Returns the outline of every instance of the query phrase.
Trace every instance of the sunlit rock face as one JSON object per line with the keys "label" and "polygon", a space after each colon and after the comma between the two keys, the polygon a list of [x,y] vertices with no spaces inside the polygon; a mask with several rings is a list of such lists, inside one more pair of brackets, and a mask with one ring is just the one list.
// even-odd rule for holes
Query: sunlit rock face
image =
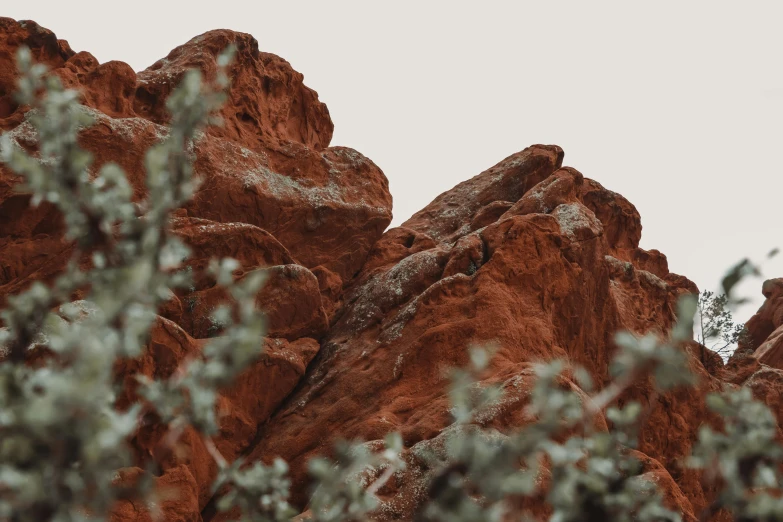
{"label": "sunlit rock face", "polygon": [[[140,73],[121,62],[100,63],[88,52],[77,52],[36,23],[0,18],[0,128],[21,146],[35,153],[35,132],[26,119],[29,109],[14,103],[14,52],[24,44],[68,86],[82,91],[84,106],[97,123],[80,134],[81,145],[93,154],[96,168],[113,161],[126,170],[138,201],[145,197],[144,151],[167,134],[165,101],[188,68],[197,67],[208,80],[216,75],[216,56],[230,42],[238,48],[228,100],[221,113],[225,125],[206,129],[194,145],[195,167],[202,181],[194,199],[171,220],[171,229],[194,250],[186,265],[198,275],[213,257],[235,257],[243,265],[236,277],[265,269],[270,277],[256,300],[270,318],[266,354],[220,397],[221,430],[214,443],[229,461],[245,453],[251,461],[284,457],[291,465],[293,502],[305,510],[308,492],[306,459],[327,451],[336,438],[362,439],[373,445],[391,431],[402,433],[408,467],[382,488],[378,520],[409,520],[425,497],[429,470],[422,455],[444,453],[444,442],[453,432],[447,395],[448,369],[466,364],[469,345],[493,345],[497,351],[482,382],[503,384],[507,398],[475,421],[499,437],[531,421],[525,412],[536,363],[561,357],[584,366],[599,386],[607,384],[615,331],[666,332],[672,326],[678,297],[698,290],[686,277],[670,273],[664,254],[639,248],[642,229],[639,213],[629,201],[563,164],[563,150],[550,144],[530,146],[442,194],[400,226],[388,230],[393,202],[385,176],[371,160],[349,148],[329,147],[333,126],[327,108],[284,59],[259,51],[257,40],[246,34],[219,29],[196,37]],[[667,504],[691,520],[715,497],[683,463],[701,423],[709,420],[702,398],[725,382],[747,383],[779,411],[782,370],[780,289],[774,281],[765,285],[766,303],[749,325],[753,340],[744,359],[723,365],[696,344],[686,346],[697,387],[658,395],[646,380],[627,390],[620,401],[639,400],[645,408],[638,452],[645,477],[662,487]],[[0,303],[37,280],[51,282],[73,253],[58,213],[51,205],[29,206],[30,195],[16,190],[21,179],[0,166]],[[124,407],[137,400],[131,375],[170,376],[181,362],[199,353],[207,337],[221,334],[211,321],[211,310],[229,298],[210,277],[199,275],[190,289],[179,291],[161,308],[144,357],[118,363],[116,372],[127,383],[118,405]],[[226,520],[213,509],[210,486],[217,468],[199,435],[189,430],[181,437],[186,451],[171,454],[161,444],[167,430],[152,419],[132,439],[138,467],[120,471],[118,481],[136,481],[150,459],[159,463],[158,485],[180,493],[160,506],[168,520]],[[116,506],[115,520],[148,520],[149,512],[125,501]],[[528,507],[543,517],[547,510],[539,498]],[[561,384],[585,397],[578,384],[564,377]],[[604,431],[609,422],[599,414],[591,422]]]}
{"label": "sunlit rock face", "polygon": [[[399,227],[388,230],[374,246],[363,268],[347,287],[342,304],[303,383],[266,424],[251,457],[266,460],[279,455],[292,463],[295,501],[306,503],[305,460],[328,449],[328,441],[337,436],[379,442],[389,430],[403,433],[408,469],[383,489],[382,519],[407,520],[425,496],[428,470],[422,456],[426,447],[436,452],[452,429],[447,392],[449,368],[468,364],[467,345],[495,345],[495,356],[484,383],[501,383],[507,394],[506,400],[476,421],[481,425],[505,434],[530,422],[524,411],[537,362],[564,357],[587,368],[596,383],[607,383],[614,331],[665,332],[672,326],[678,297],[697,290],[693,282],[669,272],[664,254],[639,248],[641,225],[638,213],[630,201],[563,165],[563,151],[557,146],[535,145],[509,157],[488,170],[446,192]],[[664,488],[667,501],[691,519],[712,495],[702,489],[699,477],[683,468],[680,459],[689,453],[699,422],[707,417],[702,396],[718,389],[718,381],[705,370],[696,347],[688,347],[692,369],[701,377],[697,388],[657,397],[649,381],[640,383],[621,398],[639,400],[648,408],[639,445],[647,474]],[[564,380],[563,384],[584,395],[575,382]],[[594,420],[599,429],[607,429],[604,417]]]}

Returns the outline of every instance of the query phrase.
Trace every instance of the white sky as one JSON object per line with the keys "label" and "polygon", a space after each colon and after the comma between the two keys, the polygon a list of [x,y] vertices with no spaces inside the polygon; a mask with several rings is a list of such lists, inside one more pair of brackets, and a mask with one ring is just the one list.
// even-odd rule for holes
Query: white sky
{"label": "white sky", "polygon": [[[263,50],[286,58],[328,106],[336,127],[332,144],[354,147],[377,163],[389,178],[394,201],[394,224],[399,224],[440,193],[533,143],[557,144],[565,149],[565,163],[628,198],[640,211],[644,227],[642,247],[659,249],[668,256],[671,270],[688,276],[702,288],[716,288],[725,269],[745,255],[758,259],[775,246],[783,246],[778,226],[783,144],[782,2],[662,1],[645,3],[624,1],[472,2],[444,1],[238,1],[200,2],[135,0],[131,3],[81,0],[0,0],[0,15],[34,20],[68,41],[76,51],[87,50],[101,61],[123,60],[139,71],[191,38],[210,29],[227,28],[254,34]],[[743,285],[743,293],[760,300],[760,280]],[[783,258],[767,265],[766,276],[783,276]],[[746,320],[756,307],[743,307],[737,319]]]}

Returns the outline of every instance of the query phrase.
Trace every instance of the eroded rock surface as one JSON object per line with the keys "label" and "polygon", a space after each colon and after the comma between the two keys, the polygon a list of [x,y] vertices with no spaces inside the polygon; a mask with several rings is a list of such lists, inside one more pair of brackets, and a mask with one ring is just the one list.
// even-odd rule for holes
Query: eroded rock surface
{"label": "eroded rock surface", "polygon": [[[428,472],[415,457],[418,447],[436,445],[451,429],[447,391],[447,370],[467,363],[467,345],[493,345],[498,347],[485,383],[502,383],[509,398],[479,423],[501,435],[530,421],[522,414],[536,362],[565,357],[586,367],[598,384],[608,381],[608,364],[614,350],[613,333],[622,329],[639,333],[667,331],[672,325],[678,296],[698,289],[684,277],[669,273],[664,254],[639,248],[641,229],[639,214],[630,202],[562,164],[563,152],[559,147],[535,145],[509,157],[483,173],[445,193],[398,228],[388,230],[376,244],[364,266],[346,292],[343,305],[301,387],[263,428],[263,437],[250,456],[266,460],[279,455],[292,463],[295,501],[306,504],[304,462],[316,454],[328,451],[328,442],[337,436],[379,442],[388,431],[401,431],[408,451],[408,471],[384,489],[383,519],[409,519],[421,497],[414,498]],[[648,409],[640,444],[641,455],[654,464],[647,473],[667,488],[667,498],[691,519],[710,497],[696,476],[682,468],[680,460],[689,451],[697,426],[688,420],[707,416],[701,397],[719,386],[694,354],[692,366],[702,380],[696,389],[656,397],[650,383],[641,383],[622,398],[640,400]],[[564,384],[584,393],[571,381]]]}
{"label": "eroded rock surface", "polygon": [[[296,263],[321,274],[330,298],[339,298],[339,288],[360,269],[371,247],[391,221],[391,198],[385,176],[372,161],[350,148],[329,146],[333,127],[327,108],[303,82],[303,76],[280,57],[258,51],[257,41],[250,35],[223,30],[210,31],[173,50],[169,55],[138,74],[121,62],[98,63],[88,52],[74,53],[67,44],[33,22],[18,22],[0,18],[0,106],[0,127],[25,149],[35,150],[36,134],[30,123],[25,120],[28,110],[11,102],[16,80],[13,58],[19,45],[29,45],[35,58],[48,65],[66,86],[83,92],[85,108],[97,121],[80,135],[80,144],[94,156],[94,169],[112,161],[124,168],[139,200],[146,196],[144,154],[148,147],[166,136],[165,100],[189,67],[199,68],[208,80],[216,74],[216,56],[230,43],[239,49],[229,74],[233,78],[228,101],[222,110],[223,127],[210,127],[195,144],[196,170],[203,182],[185,211],[186,217],[212,221],[225,227],[253,225],[274,238]],[[47,203],[31,209],[28,195],[14,190],[20,179],[4,167],[0,167],[0,249],[10,259],[0,275],[0,298],[23,287],[26,280],[51,278],[63,265],[68,245],[61,243],[62,225],[59,214]],[[255,250],[259,240],[254,236],[252,246],[236,246],[241,252]]]}
{"label": "eroded rock surface", "polygon": [[[95,125],[80,132],[79,144],[94,156],[94,170],[112,161],[124,168],[139,203],[146,197],[144,158],[147,148],[167,136],[165,101],[189,68],[198,68],[208,81],[217,73],[216,57],[229,43],[237,47],[236,59],[229,72],[232,82],[222,113],[224,126],[207,128],[194,144],[195,168],[202,182],[193,200],[172,219],[171,230],[193,250],[184,268],[195,275],[192,288],[177,291],[163,306],[142,358],[120,361],[115,369],[126,385],[117,405],[123,408],[136,400],[134,374],[166,379],[188,358],[198,357],[207,338],[221,335],[221,326],[212,322],[212,311],[230,298],[204,270],[212,257],[233,257],[242,263],[235,277],[262,270],[268,276],[257,301],[267,314],[269,329],[263,358],[246,371],[219,399],[221,432],[213,442],[229,461],[248,449],[260,427],[299,383],[317,350],[349,280],[361,268],[372,247],[391,220],[391,198],[385,176],[372,161],[350,148],[328,146],[334,129],[327,108],[284,59],[259,51],[257,41],[250,35],[224,30],[210,31],[177,48],[144,71],[136,73],[126,64],[114,61],[101,64],[87,52],[74,52],[66,42],[33,22],[0,18],[0,129],[17,144],[35,155],[38,136],[29,121],[30,109],[14,102],[17,76],[14,54],[23,44],[67,86],[82,92],[83,109],[95,118]],[[30,207],[30,196],[20,189],[21,178],[0,165],[0,305],[36,280],[51,282],[74,254],[72,244],[65,239],[61,214],[50,204]],[[181,437],[181,451],[167,452],[163,442],[168,429],[149,415],[132,441],[138,467],[121,471],[119,481],[137,480],[152,459],[161,475],[155,479],[160,488],[172,488],[178,497],[161,505],[167,520],[200,520],[218,468],[200,436],[188,429]],[[117,505],[116,520],[146,520],[150,513],[128,502]],[[30,364],[46,356],[45,350],[32,350]]]}
{"label": "eroded rock surface", "polygon": [[[187,266],[198,275],[213,257],[233,256],[242,263],[238,278],[260,269],[270,275],[257,300],[270,316],[265,356],[220,396],[221,431],[214,443],[229,461],[243,454],[251,460],[284,457],[291,465],[294,504],[307,509],[306,459],[328,451],[336,438],[357,438],[376,448],[390,430],[402,433],[408,467],[382,488],[378,520],[409,520],[424,497],[428,470],[423,453],[445,456],[444,442],[458,430],[451,423],[447,393],[448,369],[466,364],[468,345],[493,345],[497,352],[482,382],[502,384],[507,399],[475,422],[496,438],[530,422],[525,411],[536,363],[562,357],[584,366],[599,386],[606,384],[616,330],[665,333],[672,326],[677,298],[698,291],[689,279],[669,272],[664,254],[640,248],[641,216],[629,201],[563,164],[564,153],[558,146],[532,145],[443,194],[400,226],[383,232],[392,218],[387,179],[373,162],[352,149],[329,146],[333,128],[327,108],[284,59],[260,51],[252,36],[225,30],[210,31],[177,48],[143,72],[119,62],[100,63],[34,23],[0,18],[0,128],[25,149],[35,152],[35,133],[26,118],[30,108],[15,105],[13,54],[24,44],[68,86],[82,90],[84,106],[96,119],[96,125],[81,132],[80,143],[94,155],[96,168],[111,161],[125,168],[139,201],[145,197],[144,150],[167,135],[165,101],[188,67],[197,67],[208,78],[215,76],[217,54],[230,42],[238,48],[223,127],[209,127],[195,143],[196,169],[203,181],[194,199],[171,221],[171,230],[194,250]],[[682,466],[701,422],[710,422],[703,395],[725,386],[746,385],[783,416],[783,282],[773,279],[764,284],[765,304],[748,324],[750,339],[727,365],[696,342],[683,347],[699,383],[694,388],[656,395],[650,382],[638,382],[619,401],[639,400],[645,408],[638,452],[645,477],[662,487],[667,504],[693,521],[714,496],[698,475]],[[29,208],[30,195],[16,190],[20,179],[0,165],[0,303],[36,280],[51,282],[72,255],[58,212],[48,204]],[[119,406],[136,401],[133,373],[166,378],[188,357],[197,357],[207,338],[222,333],[209,314],[228,297],[208,275],[199,275],[191,288],[179,291],[162,307],[143,357],[116,366],[126,385]],[[209,489],[217,469],[201,438],[189,430],[182,435],[183,452],[170,453],[161,444],[167,429],[150,416],[132,441],[138,467],[120,470],[117,481],[137,481],[151,460],[158,464],[157,486],[173,488],[180,495],[161,506],[168,520],[226,520],[232,515],[215,515]],[[149,512],[125,501],[115,508],[115,521],[148,520]],[[561,385],[585,397],[577,383],[563,376]],[[532,499],[528,508],[544,517],[543,499]],[[596,414],[594,428],[606,431],[608,419]]]}

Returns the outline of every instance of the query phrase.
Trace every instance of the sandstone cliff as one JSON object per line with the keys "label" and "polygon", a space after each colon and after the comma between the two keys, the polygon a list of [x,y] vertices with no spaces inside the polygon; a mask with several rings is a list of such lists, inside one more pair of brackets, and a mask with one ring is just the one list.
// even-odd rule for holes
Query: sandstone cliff
{"label": "sandstone cliff", "polygon": [[[372,161],[350,148],[329,147],[333,126],[327,108],[284,59],[260,51],[252,36],[225,30],[210,31],[182,45],[141,73],[118,61],[101,64],[88,52],[74,52],[65,41],[34,23],[0,18],[0,128],[29,151],[36,147],[26,108],[13,103],[15,49],[24,44],[68,86],[79,89],[98,123],[81,134],[81,145],[94,155],[97,167],[112,160],[127,171],[139,199],[145,195],[143,152],[166,132],[164,102],[187,68],[198,67],[208,78],[216,72],[216,56],[228,42],[238,48],[223,126],[210,128],[195,145],[196,169],[204,180],[194,199],[172,222],[172,227],[195,251],[188,263],[197,273],[214,255],[238,258],[245,272],[266,268],[272,276],[257,298],[271,320],[266,356],[221,397],[222,430],[215,444],[225,456],[267,460],[280,455],[292,465],[293,500],[304,509],[307,502],[306,459],[327,451],[336,437],[377,441],[390,431],[402,432],[408,469],[383,488],[380,520],[408,520],[422,496],[428,473],[423,450],[442,451],[442,435],[450,424],[445,371],[467,361],[467,345],[491,343],[499,347],[485,382],[502,383],[509,398],[479,422],[502,432],[521,426],[534,362],[563,357],[585,366],[598,384],[607,382],[614,331],[665,332],[672,326],[678,296],[698,291],[689,279],[669,272],[664,254],[639,248],[642,228],[639,213],[629,201],[563,164],[564,152],[554,145],[534,145],[508,157],[486,171],[444,193],[402,225],[385,231],[391,220],[392,200],[384,174]],[[773,280],[764,285],[767,302],[749,324],[753,340],[726,366],[695,343],[687,348],[700,383],[693,389],[656,396],[650,383],[639,382],[620,401],[637,400],[647,407],[638,450],[647,475],[663,488],[667,502],[691,520],[714,496],[697,475],[682,466],[700,423],[708,418],[702,397],[725,382],[749,385],[780,414],[783,407],[783,282]],[[50,281],[63,267],[71,252],[58,213],[50,206],[29,207],[30,196],[14,190],[20,179],[0,166],[0,303],[36,280]],[[199,278],[189,291],[177,293],[161,310],[144,358],[123,362],[117,370],[129,380],[122,404],[136,400],[130,376],[138,372],[160,377],[170,375],[180,361],[199,350],[204,338],[221,333],[209,320],[209,313],[225,296],[209,278]],[[217,470],[200,439],[188,431],[183,438],[189,451],[176,456],[159,450],[166,429],[150,419],[133,440],[139,468],[152,458],[160,464],[159,484],[176,487],[181,496],[163,506],[169,520],[224,520],[211,508],[209,486]],[[116,520],[148,520],[148,515],[131,504],[118,506]],[[142,471],[135,467],[120,474],[128,480]],[[594,424],[605,430],[608,422],[600,415]],[[563,385],[579,390],[576,383],[564,379]]]}

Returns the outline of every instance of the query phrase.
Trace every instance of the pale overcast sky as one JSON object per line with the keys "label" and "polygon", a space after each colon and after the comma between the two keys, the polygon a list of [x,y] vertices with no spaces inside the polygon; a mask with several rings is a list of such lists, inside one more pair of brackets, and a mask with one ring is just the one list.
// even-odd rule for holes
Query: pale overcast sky
{"label": "pale overcast sky", "polygon": [[[600,1],[474,2],[444,1],[238,1],[200,2],[136,0],[132,2],[39,0],[23,1],[2,0],[0,15],[34,20],[68,41],[75,51],[88,50],[101,61],[123,60],[139,71],[191,38],[210,29],[227,28],[254,34],[263,50],[286,58],[328,106],[336,128],[332,144],[354,147],[377,163],[389,178],[394,201],[394,224],[399,224],[440,193],[533,143],[557,144],[565,149],[565,163],[628,198],[642,214],[644,249],[658,248],[668,256],[671,270],[688,276],[702,288],[715,289],[725,269],[744,255],[762,258],[772,247],[783,246],[779,232],[783,138],[783,3],[775,1],[660,1],[656,2]],[[769,264],[765,276],[783,276],[783,259]],[[760,298],[760,280],[742,286],[744,294]],[[746,320],[756,307],[744,307],[738,319]]]}

